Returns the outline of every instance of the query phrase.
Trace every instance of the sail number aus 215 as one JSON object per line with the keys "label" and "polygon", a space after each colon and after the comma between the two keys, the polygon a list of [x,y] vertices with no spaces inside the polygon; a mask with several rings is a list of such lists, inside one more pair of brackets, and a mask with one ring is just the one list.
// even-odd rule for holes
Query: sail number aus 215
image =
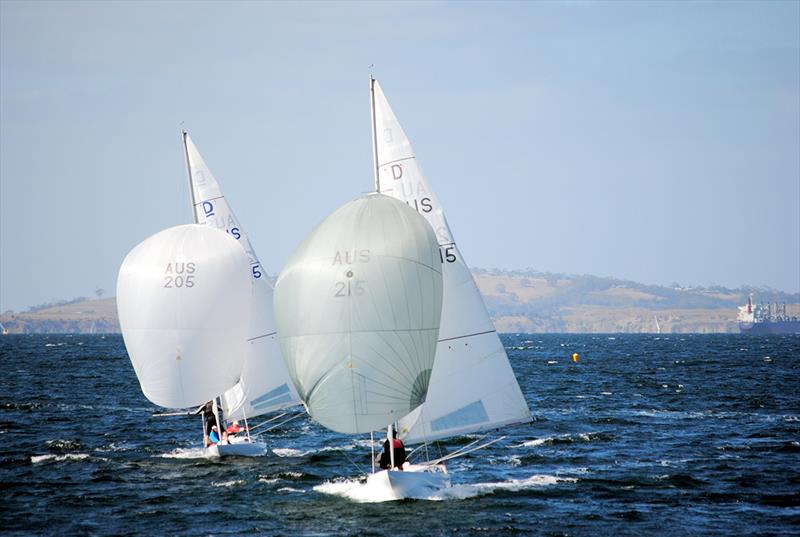
{"label": "sail number aus 215", "polygon": [[440,259],[442,263],[451,263],[456,262],[457,258],[455,254],[455,246],[451,245],[449,246],[439,246]]}
{"label": "sail number aus 215", "polygon": [[192,288],[195,284],[193,279],[196,267],[195,262],[169,262],[165,270],[164,277],[164,288]]}
{"label": "sail number aus 215", "polygon": [[336,281],[334,284],[334,296],[338,297],[359,296],[363,295],[366,291],[363,280],[351,280],[355,274],[352,270],[348,270],[345,274],[347,280],[343,281]]}

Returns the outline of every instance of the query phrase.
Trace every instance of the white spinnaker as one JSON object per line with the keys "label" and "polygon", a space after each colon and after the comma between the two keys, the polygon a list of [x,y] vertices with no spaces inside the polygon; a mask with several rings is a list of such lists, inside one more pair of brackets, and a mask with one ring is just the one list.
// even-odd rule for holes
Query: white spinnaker
{"label": "white spinnaker", "polygon": [[344,205],[323,221],[293,253],[278,279],[275,289],[275,311],[280,343],[292,377],[310,415],[325,427],[338,432],[353,434],[377,430],[405,415],[421,403],[426,395],[438,337],[442,294],[441,266],[434,234],[423,218],[404,204],[386,196],[371,194]]}
{"label": "white spinnaker", "polygon": [[131,250],[122,263],[117,280],[117,308],[124,342],[145,396],[156,405],[172,408],[184,408],[200,405],[233,386],[239,379],[247,344],[248,322],[247,304],[250,298],[252,285],[247,275],[248,259],[235,240],[211,228],[193,224],[168,228],[148,238]]}
{"label": "white spinnaker", "polygon": [[530,412],[509,362],[503,346],[489,317],[478,289],[453,237],[441,205],[425,179],[409,140],[401,127],[377,81],[374,81],[375,138],[378,173],[378,188],[380,192],[405,202],[420,213],[430,224],[437,236],[444,283],[443,308],[438,347],[426,402],[399,422],[399,430],[406,443],[424,442],[531,420]]}
{"label": "white spinnaker", "polygon": [[249,303],[251,319],[246,356],[240,380],[234,387],[222,394],[222,405],[225,416],[230,420],[252,417],[300,403],[281,355],[276,333],[273,312],[273,289],[247,236],[224,196],[216,180],[188,134],[184,134],[187,158],[193,195],[195,222],[226,232],[238,241],[250,260],[250,272],[253,281],[252,296]]}

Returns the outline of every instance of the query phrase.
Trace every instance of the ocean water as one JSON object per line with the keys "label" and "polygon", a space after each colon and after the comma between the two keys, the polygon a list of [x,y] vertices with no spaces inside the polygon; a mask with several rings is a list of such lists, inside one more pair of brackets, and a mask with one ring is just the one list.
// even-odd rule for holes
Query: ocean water
{"label": "ocean water", "polygon": [[[486,449],[448,463],[454,486],[434,499],[379,503],[351,500],[362,487],[357,478],[369,470],[370,438],[345,436],[326,431],[302,415],[266,435],[267,453],[255,459],[207,459],[202,455],[199,417],[156,418],[151,413],[160,410],[143,398],[120,336],[31,335],[0,337],[0,468],[4,498],[3,534],[16,535],[484,535],[507,534],[579,535],[752,535],[800,533],[800,336],[676,335],[509,335],[502,338],[536,421],[491,435],[507,437]],[[462,436],[429,448],[433,454],[449,452],[476,439]],[[582,355],[579,364],[571,361],[573,351]]]}

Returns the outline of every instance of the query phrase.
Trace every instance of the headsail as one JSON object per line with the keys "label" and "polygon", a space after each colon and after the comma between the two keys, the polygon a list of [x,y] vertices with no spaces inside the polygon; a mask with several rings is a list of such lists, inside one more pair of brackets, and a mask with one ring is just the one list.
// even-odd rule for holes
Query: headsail
{"label": "headsail", "polygon": [[410,143],[376,80],[372,80],[374,111],[374,130],[378,191],[407,203],[429,222],[437,236],[444,283],[443,310],[435,363],[431,377],[429,393],[426,403],[400,421],[399,430],[407,443],[422,442],[531,420],[530,412],[513,372],[503,346],[489,317],[479,291],[457,246],[444,214],[442,207],[423,174]]}
{"label": "headsail", "polygon": [[281,355],[276,333],[272,307],[273,289],[245,232],[226,200],[216,180],[188,134],[184,132],[184,139],[194,206],[193,210],[196,222],[225,232],[237,240],[248,256],[253,284],[253,291],[249,304],[251,318],[246,355],[240,381],[222,396],[223,411],[228,419],[251,417],[296,404],[300,402]]}
{"label": "headsail", "polygon": [[248,258],[233,239],[210,228],[193,224],[169,228],[150,237],[135,247],[122,262],[117,283],[117,305],[120,324],[126,347],[145,396],[154,403],[163,407],[182,408],[200,405],[233,386],[239,378],[247,343],[248,315],[247,307],[252,285],[247,275]]}
{"label": "headsail", "polygon": [[344,205],[324,220],[294,252],[278,279],[275,290],[275,311],[281,345],[290,373],[311,416],[327,428],[343,433],[361,433],[376,430],[405,415],[423,402],[426,396],[439,330],[442,293],[441,269],[434,235],[426,222],[404,204],[386,196],[371,194]]}

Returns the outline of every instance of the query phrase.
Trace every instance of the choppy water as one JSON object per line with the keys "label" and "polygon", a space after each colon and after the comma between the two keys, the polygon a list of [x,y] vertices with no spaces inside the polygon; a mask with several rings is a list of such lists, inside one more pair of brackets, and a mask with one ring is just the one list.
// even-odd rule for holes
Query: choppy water
{"label": "choppy water", "polygon": [[[508,534],[596,535],[598,531],[611,535],[797,534],[800,527],[800,336],[519,335],[502,337],[536,422],[506,431],[507,438],[478,453],[449,463],[454,487],[437,499],[382,503],[360,503],[341,497],[358,485],[350,479],[369,469],[369,438],[335,435],[302,417],[268,435],[269,452],[260,458],[211,460],[201,457],[198,418],[152,418],[157,409],[142,396],[120,336],[8,336],[0,338],[0,363],[3,373],[0,397],[0,467],[4,492],[4,532],[13,534],[70,535],[150,534],[381,535]],[[465,437],[443,443],[435,452],[452,450],[474,439]],[[569,359],[574,351],[583,355],[579,365]]]}

